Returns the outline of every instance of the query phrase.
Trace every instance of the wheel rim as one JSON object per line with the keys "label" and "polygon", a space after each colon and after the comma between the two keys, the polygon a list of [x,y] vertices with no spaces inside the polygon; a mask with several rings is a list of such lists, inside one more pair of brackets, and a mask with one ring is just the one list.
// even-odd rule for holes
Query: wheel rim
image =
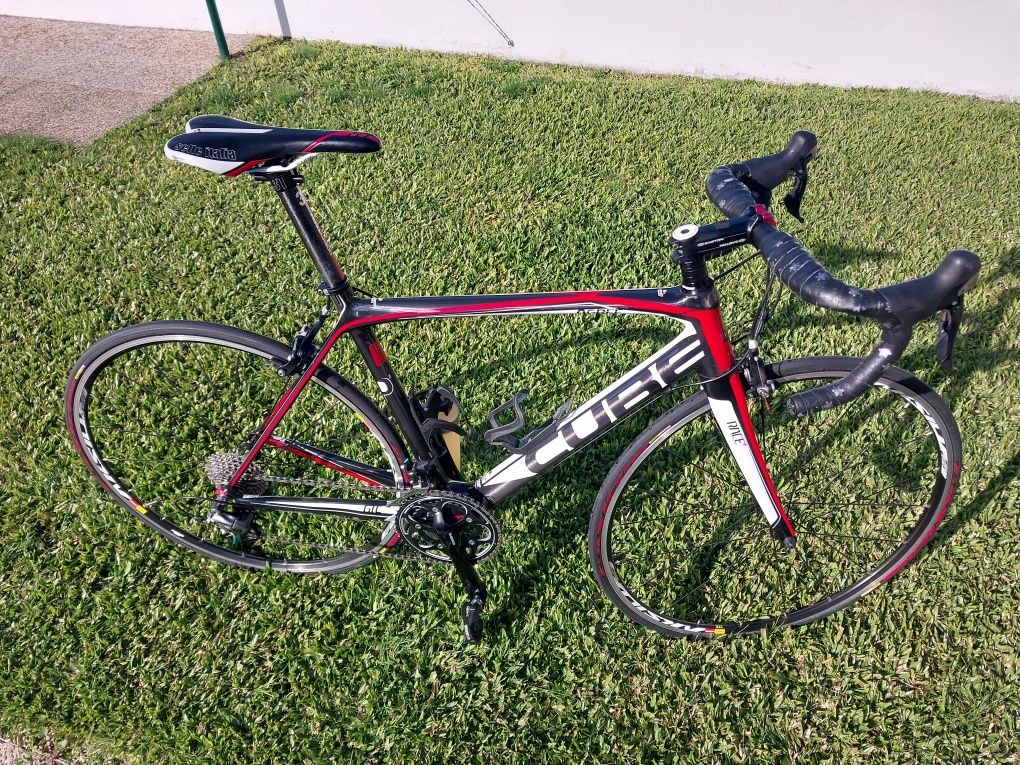
{"label": "wheel rim", "polygon": [[603,502],[597,534],[603,587],[632,618],[667,633],[691,635],[756,631],[774,625],[808,623],[847,605],[880,584],[923,545],[947,504],[947,474],[954,469],[945,422],[915,392],[889,380],[849,405],[802,420],[787,416],[783,405],[787,396],[844,372],[813,372],[783,377],[769,413],[757,401],[749,402],[771,476],[799,534],[796,547],[788,551],[770,537],[766,524],[717,434],[706,404],[655,435],[631,457]]}
{"label": "wheel rim", "polygon": [[221,561],[248,567],[312,572],[341,570],[369,563],[394,539],[390,519],[359,520],[338,516],[253,508],[248,495],[255,493],[284,497],[313,496],[323,499],[371,499],[380,503],[397,499],[401,476],[396,450],[370,418],[360,413],[335,377],[316,375],[273,435],[311,445],[374,467],[386,479],[370,482],[356,479],[279,448],[266,448],[254,465],[261,478],[220,508],[241,518],[253,517],[255,523],[232,533],[206,519],[216,499],[216,488],[207,473],[211,456],[242,452],[288,383],[275,372],[274,353],[231,339],[176,333],[124,341],[79,368],[80,383],[74,391],[72,427],[80,451],[106,490],[150,526],[179,544]]}

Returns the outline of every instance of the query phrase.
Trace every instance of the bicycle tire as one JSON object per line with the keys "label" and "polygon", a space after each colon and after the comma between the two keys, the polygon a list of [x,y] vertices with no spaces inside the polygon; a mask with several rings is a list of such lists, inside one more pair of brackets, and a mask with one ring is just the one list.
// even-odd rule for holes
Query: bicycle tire
{"label": "bicycle tire", "polygon": [[[256,524],[244,534],[231,534],[201,518],[215,498],[213,482],[206,473],[212,454],[235,456],[258,428],[288,382],[277,370],[291,352],[287,345],[237,328],[199,322],[167,321],[126,327],[93,344],[72,368],[65,394],[65,418],[76,449],[101,487],[138,519],[170,541],[213,560],[250,569],[314,573],[341,573],[372,563],[396,538],[393,523],[300,513],[256,513]],[[281,450],[262,450],[251,481],[282,496],[312,493],[328,498],[387,492],[391,500],[408,488],[401,467],[408,453],[389,422],[363,393],[328,367],[321,366],[275,433],[301,436],[300,442],[320,446],[342,443],[344,454],[391,476],[391,489],[365,488],[332,470]]]}
{"label": "bicycle tire", "polygon": [[[957,425],[947,405],[933,390],[909,373],[892,366],[859,400],[804,419],[787,415],[783,400],[793,392],[848,373],[859,360],[842,357],[818,357],[783,361],[766,367],[776,390],[767,411],[760,397],[749,400],[766,463],[798,534],[795,547],[787,549],[772,537],[711,417],[707,396],[702,392],[683,401],[655,421],[630,444],[607,475],[596,501],[589,528],[589,556],[596,581],[613,603],[633,621],[673,638],[753,633],[772,627],[805,625],[843,609],[897,574],[929,541],[952,500],[961,469],[961,445]],[[809,443],[795,437],[818,433],[818,440]]]}

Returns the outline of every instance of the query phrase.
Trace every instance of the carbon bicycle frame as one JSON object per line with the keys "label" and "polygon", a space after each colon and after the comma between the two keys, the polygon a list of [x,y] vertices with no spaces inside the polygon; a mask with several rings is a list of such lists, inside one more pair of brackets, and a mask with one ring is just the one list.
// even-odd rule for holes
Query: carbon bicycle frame
{"label": "carbon bicycle frame", "polygon": [[[392,479],[380,471],[322,451],[274,437],[274,431],[341,336],[351,335],[413,454],[421,459],[435,456],[414,414],[407,396],[372,328],[376,325],[404,321],[444,318],[598,312],[651,314],[673,320],[680,326],[676,337],[532,441],[522,453],[511,455],[474,482],[475,492],[491,504],[499,502],[589,444],[643,405],[663,395],[676,380],[695,370],[710,402],[711,412],[754,497],[772,529],[783,525],[790,536],[795,534],[768,473],[747,406],[743,380],[739,370],[721,377],[734,366],[734,355],[724,329],[716,293],[710,282],[703,285],[686,284],[669,288],[518,294],[363,299],[356,296],[326,245],[297,186],[298,175],[271,178],[324,279],[323,287],[339,313],[338,321],[301,375],[291,384],[272,408],[251,448],[227,487],[233,489],[264,447],[283,448],[373,486],[392,485]],[[378,519],[396,512],[382,500],[347,502],[311,498],[267,497],[245,499],[259,506],[314,512],[334,512]],[[412,482],[406,464],[400,467],[406,484]]]}

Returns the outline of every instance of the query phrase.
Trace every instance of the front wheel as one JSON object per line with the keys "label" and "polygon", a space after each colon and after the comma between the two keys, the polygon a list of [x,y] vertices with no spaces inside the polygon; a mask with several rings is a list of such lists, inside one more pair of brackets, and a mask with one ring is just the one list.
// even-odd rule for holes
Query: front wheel
{"label": "front wheel", "polygon": [[952,499],[962,465],[958,427],[946,403],[926,385],[903,370],[891,367],[865,394],[846,405],[801,419],[786,414],[785,401],[790,395],[846,375],[859,360],[831,356],[785,361],[766,368],[777,392],[768,402],[755,398],[748,401],[764,457],[779,496],[797,532],[796,545],[788,549],[772,535],[713,420],[704,392],[680,403],[649,426],[620,457],[603,484],[589,524],[589,555],[597,582],[614,603],[633,620],[668,636],[698,636],[756,632],[770,627],[801,625],[820,619],[853,603],[902,569],[930,539]]}

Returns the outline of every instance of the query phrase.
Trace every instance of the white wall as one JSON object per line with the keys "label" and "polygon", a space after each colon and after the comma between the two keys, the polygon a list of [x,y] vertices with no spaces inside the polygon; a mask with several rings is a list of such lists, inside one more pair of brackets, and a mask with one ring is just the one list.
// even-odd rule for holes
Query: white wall
{"label": "white wall", "polygon": [[[227,33],[291,34],[296,37],[451,51],[486,53],[509,58],[577,64],[648,72],[675,73],[854,86],[923,88],[1020,101],[1020,0],[479,0],[516,44],[511,49],[468,0],[217,0],[222,21]],[[143,0],[0,0],[0,13],[130,25],[210,30],[204,0],[147,1]]]}

